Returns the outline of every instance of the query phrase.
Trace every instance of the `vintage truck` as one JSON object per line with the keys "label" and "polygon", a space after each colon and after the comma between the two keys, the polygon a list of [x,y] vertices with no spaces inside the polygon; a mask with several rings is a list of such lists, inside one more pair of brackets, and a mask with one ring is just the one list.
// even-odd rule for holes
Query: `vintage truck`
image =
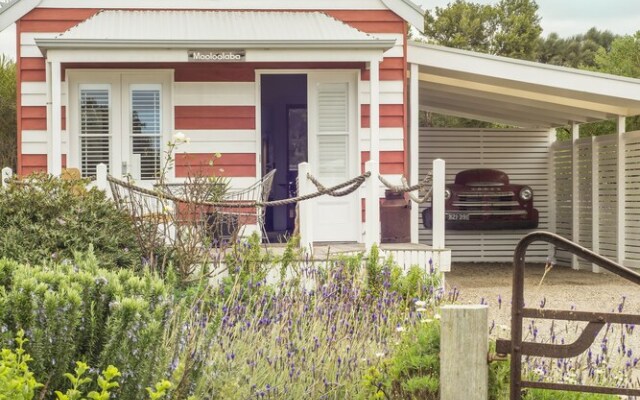
{"label": "vintage truck", "polygon": [[[538,227],[539,213],[533,206],[534,196],[533,190],[529,186],[510,183],[508,175],[502,171],[494,169],[479,168],[460,171],[456,176],[453,184],[447,184],[445,191],[445,223],[447,229],[456,230],[489,230],[512,229],[534,229]],[[422,213],[424,226],[429,230],[432,226],[432,210],[429,206]]]}

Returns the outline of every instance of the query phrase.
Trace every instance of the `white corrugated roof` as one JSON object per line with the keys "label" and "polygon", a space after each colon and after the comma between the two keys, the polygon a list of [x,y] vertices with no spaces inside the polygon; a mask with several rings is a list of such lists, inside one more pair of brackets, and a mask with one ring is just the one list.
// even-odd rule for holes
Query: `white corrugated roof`
{"label": "white corrugated roof", "polygon": [[197,42],[220,46],[236,46],[240,44],[244,47],[289,47],[297,45],[308,47],[344,47],[348,46],[369,47],[385,49],[393,46],[394,41],[380,39],[360,31],[321,12],[191,11],[139,11],[110,10],[99,12],[94,16],[52,39],[37,41],[40,46],[46,48],[86,45],[97,48],[101,45],[136,45],[141,47],[170,44],[175,47],[192,45]]}
{"label": "white corrugated roof", "polygon": [[640,79],[636,79],[538,63],[427,44],[408,42],[408,63],[419,64],[420,106],[423,110],[457,116],[530,128],[548,128],[607,119],[617,116],[631,116],[640,114]]}

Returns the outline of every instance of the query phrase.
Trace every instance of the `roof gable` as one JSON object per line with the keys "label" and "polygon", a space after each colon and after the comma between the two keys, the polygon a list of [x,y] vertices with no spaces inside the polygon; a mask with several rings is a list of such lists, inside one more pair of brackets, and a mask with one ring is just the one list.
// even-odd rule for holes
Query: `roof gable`
{"label": "roof gable", "polygon": [[10,0],[0,8],[0,32],[38,6],[53,8],[98,8],[152,10],[157,9],[169,10],[173,9],[214,10],[312,10],[383,9],[387,8],[420,30],[423,30],[423,20],[424,12],[411,0],[306,0],[302,1],[280,0],[182,0],[178,2],[171,0],[112,0],[108,1],[94,0]]}
{"label": "roof gable", "polygon": [[293,48],[372,48],[385,50],[395,45],[395,40],[381,39],[358,30],[322,12],[248,11],[127,10],[104,10],[54,38],[36,39],[36,43],[43,49],[60,48],[115,48],[148,48],[169,46],[172,48],[213,46],[223,48],[237,47],[248,48],[282,47]]}

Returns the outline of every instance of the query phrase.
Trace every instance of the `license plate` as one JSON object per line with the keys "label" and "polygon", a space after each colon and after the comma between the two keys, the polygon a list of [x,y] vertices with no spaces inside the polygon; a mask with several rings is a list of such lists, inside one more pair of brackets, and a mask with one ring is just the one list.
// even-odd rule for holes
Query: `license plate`
{"label": "license plate", "polygon": [[450,221],[469,221],[469,214],[459,213],[447,213],[446,215],[446,219]]}

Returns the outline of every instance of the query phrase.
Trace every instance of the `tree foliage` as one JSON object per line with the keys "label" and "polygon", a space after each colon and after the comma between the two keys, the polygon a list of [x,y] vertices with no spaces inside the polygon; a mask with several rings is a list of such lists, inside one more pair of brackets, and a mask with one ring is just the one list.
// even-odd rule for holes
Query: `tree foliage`
{"label": "tree foliage", "polygon": [[596,54],[600,51],[608,52],[616,36],[610,31],[601,31],[593,27],[584,34],[575,35],[568,38],[560,38],[557,33],[550,33],[545,39],[539,39],[539,51],[537,59],[539,62],[556,65],[577,68],[596,68]]}
{"label": "tree foliage", "polygon": [[0,168],[8,166],[15,169],[16,163],[17,147],[17,138],[16,97],[16,66],[14,62],[3,55],[0,55]]}
{"label": "tree foliage", "polygon": [[529,60],[535,59],[542,29],[540,25],[540,18],[537,14],[538,7],[534,0],[501,0],[497,5],[484,5],[462,0],[457,0],[443,8],[437,6],[433,12],[426,12],[424,35],[430,40],[440,45]]}
{"label": "tree foliage", "polygon": [[540,18],[537,14],[538,6],[534,0],[501,0],[496,7],[497,21],[497,28],[494,40],[494,54],[515,58],[527,60],[535,60],[537,53],[538,41],[542,32],[542,28],[540,24]]}
{"label": "tree foliage", "polygon": [[633,35],[627,35],[616,38],[611,44],[610,49],[600,48],[595,55],[595,65],[598,71],[634,78],[640,78],[640,30]]}
{"label": "tree foliage", "polygon": [[425,25],[424,32],[425,36],[438,44],[445,46],[488,53],[492,52],[493,42],[496,26],[497,14],[495,8],[489,5],[484,5],[473,3],[469,3],[463,0],[457,0],[453,3],[450,3],[446,8],[436,7],[434,12],[427,12],[425,16]]}

